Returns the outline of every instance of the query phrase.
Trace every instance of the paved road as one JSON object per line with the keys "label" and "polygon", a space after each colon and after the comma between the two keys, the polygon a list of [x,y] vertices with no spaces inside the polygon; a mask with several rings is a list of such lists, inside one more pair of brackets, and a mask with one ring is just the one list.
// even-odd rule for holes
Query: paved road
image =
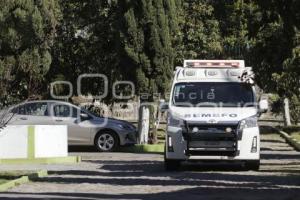
{"label": "paved road", "polygon": [[[199,165],[186,165],[180,172],[165,172],[163,168],[161,155],[145,154],[113,153],[73,153],[77,155],[82,155],[85,160],[81,163],[76,165],[37,165],[33,168],[46,168],[53,171],[50,176],[43,178],[38,181],[22,185],[10,190],[9,192],[0,194],[0,199],[38,199],[42,198],[49,199],[173,199],[250,199],[284,199],[289,200],[300,199],[300,154],[287,145],[279,136],[264,134],[262,137],[262,164],[260,172],[244,171],[237,166],[229,165],[218,166],[210,165],[200,167]],[[20,169],[20,166],[0,166],[0,170],[11,169]],[[22,166],[23,169],[32,169],[34,166]]]}

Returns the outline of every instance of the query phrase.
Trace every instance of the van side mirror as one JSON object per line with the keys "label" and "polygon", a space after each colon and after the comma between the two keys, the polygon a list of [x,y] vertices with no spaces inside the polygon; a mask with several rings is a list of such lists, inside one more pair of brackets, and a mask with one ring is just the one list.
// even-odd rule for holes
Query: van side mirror
{"label": "van side mirror", "polygon": [[266,113],[268,111],[269,105],[268,100],[266,99],[262,99],[264,100],[260,100],[259,103],[259,113]]}
{"label": "van side mirror", "polygon": [[167,111],[169,108],[168,102],[165,102],[165,100],[160,100],[160,103],[159,108],[162,113]]}

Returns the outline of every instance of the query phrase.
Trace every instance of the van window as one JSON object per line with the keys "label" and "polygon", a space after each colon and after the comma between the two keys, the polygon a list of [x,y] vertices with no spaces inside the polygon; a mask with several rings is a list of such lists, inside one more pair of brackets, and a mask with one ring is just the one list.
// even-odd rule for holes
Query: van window
{"label": "van window", "polygon": [[191,83],[178,83],[174,86],[173,99],[173,103],[175,106],[188,107],[192,106],[207,107],[240,107],[247,106],[251,107],[254,106],[255,97],[253,92],[252,85],[245,83],[240,83],[218,82],[193,82]]}

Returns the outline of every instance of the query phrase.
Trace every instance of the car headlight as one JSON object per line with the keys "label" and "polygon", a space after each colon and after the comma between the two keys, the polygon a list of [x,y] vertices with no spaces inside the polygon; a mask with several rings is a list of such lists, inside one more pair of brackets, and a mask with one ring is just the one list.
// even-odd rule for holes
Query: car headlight
{"label": "car headlight", "polygon": [[237,129],[242,130],[246,128],[250,128],[257,127],[258,125],[257,120],[257,116],[253,116],[242,120],[241,122],[240,120],[239,127],[239,128]]}
{"label": "car headlight", "polygon": [[136,130],[136,128],[132,125],[133,126],[126,124],[118,124],[118,127],[121,129],[132,130]]}

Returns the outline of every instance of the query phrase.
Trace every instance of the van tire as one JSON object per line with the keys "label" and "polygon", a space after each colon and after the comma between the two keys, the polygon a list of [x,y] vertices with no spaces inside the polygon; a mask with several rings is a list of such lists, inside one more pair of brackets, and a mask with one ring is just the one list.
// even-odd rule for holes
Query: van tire
{"label": "van tire", "polygon": [[175,171],[179,169],[181,165],[181,161],[179,160],[171,159],[167,159],[166,156],[166,152],[164,155],[164,167],[166,171]]}
{"label": "van tire", "polygon": [[252,160],[250,161],[245,161],[245,168],[248,170],[259,171],[260,164],[260,160]]}
{"label": "van tire", "polygon": [[164,162],[164,166],[166,171],[175,171],[179,169],[181,165],[181,161],[179,160],[172,160],[166,159]]}

